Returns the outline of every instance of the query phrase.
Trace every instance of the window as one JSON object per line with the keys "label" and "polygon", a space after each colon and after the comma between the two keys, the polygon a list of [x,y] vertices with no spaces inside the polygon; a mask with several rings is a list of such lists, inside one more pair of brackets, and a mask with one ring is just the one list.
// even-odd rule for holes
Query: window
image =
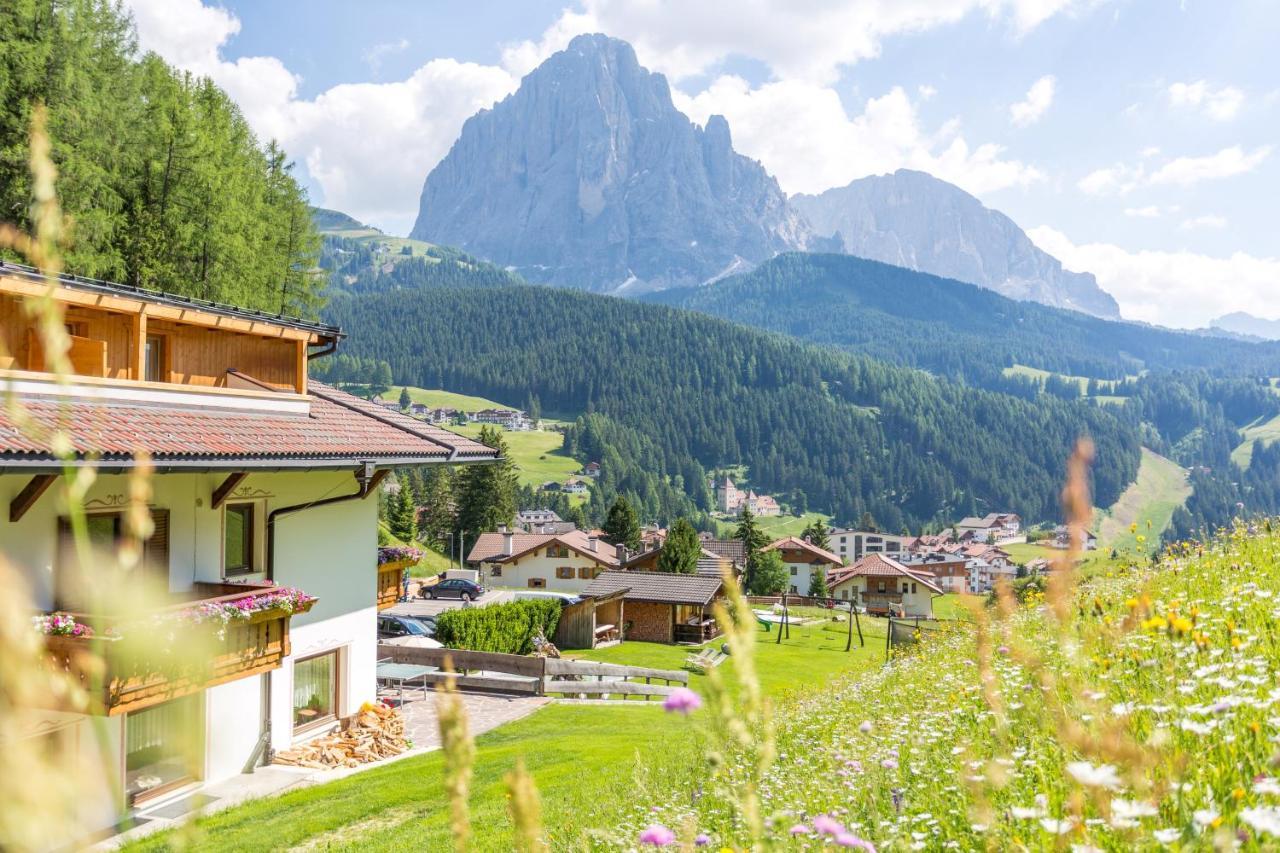
{"label": "window", "polygon": [[490,570],[490,578],[498,578],[502,577],[502,567],[499,565],[493,565]]}
{"label": "window", "polygon": [[886,593],[886,586],[885,581],[881,580],[882,581],[877,581],[877,591],[880,593]]}
{"label": "window", "polygon": [[580,567],[578,570],[578,577],[581,579],[593,579],[598,575],[600,570],[595,567]]}
{"label": "window", "polygon": [[239,504],[226,504],[224,514],[224,575],[229,576],[253,573],[256,569],[255,562],[255,540],[256,506],[250,502]]}
{"label": "window", "polygon": [[916,583],[913,582],[911,585],[911,590],[912,594],[918,593],[917,592],[917,587]]}
{"label": "window", "polygon": [[[111,583],[109,574],[103,573],[100,566],[81,566],[69,518],[59,517],[57,521],[57,551],[54,578],[55,608],[66,610],[93,610],[95,593],[102,585]],[[152,536],[142,544],[142,563],[130,574],[153,587],[152,592],[167,592],[169,581],[169,509],[149,508],[153,527]],[[85,520],[88,542],[94,554],[114,556],[126,533],[123,513],[118,512],[86,514]]]}
{"label": "window", "polygon": [[334,720],[338,715],[339,664],[338,651],[334,650],[295,662],[293,668],[293,712],[295,733]]}
{"label": "window", "polygon": [[164,382],[169,380],[166,368],[167,358],[165,337],[161,335],[148,335],[145,342],[144,359],[144,380],[154,382]]}
{"label": "window", "polygon": [[528,579],[528,587],[538,589],[545,588],[546,582],[544,578],[536,577]]}
{"label": "window", "polygon": [[568,556],[568,551],[567,546],[559,545],[549,545],[546,550],[546,556],[552,558],[563,558]]}
{"label": "window", "polygon": [[200,741],[201,724],[199,696],[189,696],[127,715],[125,726],[125,790],[130,803],[136,803],[173,789],[193,780],[197,775],[199,757],[203,751]]}
{"label": "window", "polygon": [[790,567],[790,575],[792,576],[796,576],[797,574],[797,567],[793,565],[791,566]]}
{"label": "window", "polygon": [[842,589],[840,592],[840,597],[843,601],[848,599],[848,590]]}
{"label": "window", "polygon": [[556,577],[560,579],[571,579],[574,577],[575,571],[573,567],[569,566],[561,566],[556,568]]}
{"label": "window", "polygon": [[796,585],[792,584],[790,587],[790,593],[794,594],[798,593],[798,589],[797,589]]}

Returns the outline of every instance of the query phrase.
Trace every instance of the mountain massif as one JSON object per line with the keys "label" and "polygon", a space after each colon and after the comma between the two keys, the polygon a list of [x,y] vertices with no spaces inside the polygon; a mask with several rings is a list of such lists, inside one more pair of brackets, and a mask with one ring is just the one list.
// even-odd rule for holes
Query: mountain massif
{"label": "mountain massif", "polygon": [[675,108],[666,79],[641,67],[629,44],[601,35],[579,36],[526,77],[515,94],[468,120],[450,152],[427,177],[412,238],[454,246],[515,271],[527,280],[624,295],[706,283],[749,269],[784,251],[840,251],[967,281],[1011,297],[1116,318],[1119,308],[1088,273],[1065,272],[1060,262],[1036,248],[1016,224],[958,188],[917,171],[870,178],[822,194],[788,199],[761,164],[734,152],[728,121],[715,114],[700,128]]}
{"label": "mountain massif", "polygon": [[455,246],[518,272],[528,281],[566,285],[604,292],[634,292],[703,282],[758,263],[780,251],[806,247],[809,233],[763,166],[733,151],[727,121],[715,115],[700,129],[675,108],[666,79],[641,67],[628,43],[598,35],[579,36],[526,77],[516,93],[468,120],[452,149],[427,177],[412,238]]}
{"label": "mountain massif", "polygon": [[868,177],[817,195],[797,195],[790,199],[818,234],[836,236],[844,253],[979,285],[1013,299],[1031,301],[1108,318],[1120,317],[1116,300],[1099,287],[1093,274],[1066,271],[1058,260],[1036,247],[1017,224],[1000,212],[989,209],[976,198],[953,185],[922,172],[903,169],[892,174]]}

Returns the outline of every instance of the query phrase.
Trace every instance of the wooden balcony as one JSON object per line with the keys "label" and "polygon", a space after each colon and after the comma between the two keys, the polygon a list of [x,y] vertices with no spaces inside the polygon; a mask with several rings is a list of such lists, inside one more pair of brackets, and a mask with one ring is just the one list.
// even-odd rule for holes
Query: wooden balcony
{"label": "wooden balcony", "polygon": [[860,594],[862,604],[869,613],[886,613],[901,610],[903,597],[901,593],[877,592],[864,592]]}
{"label": "wooden balcony", "polygon": [[390,608],[396,604],[402,592],[402,581],[404,569],[415,564],[411,559],[380,564],[377,567],[377,609],[381,611]]}
{"label": "wooden balcony", "polygon": [[[111,716],[143,709],[217,685],[279,668],[290,652],[289,631],[291,615],[310,611],[315,599],[306,600],[291,610],[273,609],[256,612],[243,619],[196,621],[192,615],[201,605],[231,604],[278,588],[263,584],[198,584],[177,603],[122,624],[119,635],[110,634],[112,618],[77,615],[77,621],[94,627],[93,637],[45,636],[50,665],[74,678],[88,694],[88,713]],[[51,698],[50,709],[71,710],[60,699]]]}

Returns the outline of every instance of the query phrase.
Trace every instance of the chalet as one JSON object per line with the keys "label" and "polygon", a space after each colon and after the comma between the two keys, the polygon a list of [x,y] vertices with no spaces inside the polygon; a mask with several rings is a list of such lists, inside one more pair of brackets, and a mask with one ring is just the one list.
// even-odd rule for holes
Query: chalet
{"label": "chalet", "polygon": [[944,592],[961,594],[971,592],[969,579],[971,563],[979,562],[962,556],[936,552],[934,553],[900,555],[894,558],[903,565],[912,570],[929,575]]}
{"label": "chalet", "polygon": [[895,559],[879,554],[871,554],[852,565],[838,570],[830,576],[829,587],[833,598],[856,601],[870,614],[932,618],[932,598],[945,592],[928,573],[906,567]]}
{"label": "chalet", "polygon": [[484,409],[471,414],[471,420],[478,423],[502,426],[505,429],[515,431],[526,430],[531,427],[524,411],[510,409]]}
{"label": "chalet", "polygon": [[583,475],[592,478],[599,478],[601,474],[601,465],[597,462],[589,462],[583,467],[582,471]]}
{"label": "chalet", "polygon": [[958,539],[982,543],[1001,544],[1014,544],[1027,541],[1021,531],[1021,520],[1018,515],[1010,513],[990,513],[982,518],[968,517],[959,522],[955,528]]}
{"label": "chalet", "polygon": [[739,569],[745,567],[746,559],[746,549],[744,543],[737,539],[719,539],[708,533],[702,533],[699,537],[701,547],[704,551],[726,559]]}
{"label": "chalet", "polygon": [[580,480],[574,479],[570,479],[563,484],[560,489],[563,493],[571,495],[583,495],[588,494],[589,489],[586,483]]}
{"label": "chalet", "polygon": [[766,546],[763,551],[778,551],[789,573],[789,588],[791,593],[807,595],[814,575],[819,572],[825,575],[842,565],[844,561],[834,554],[797,537],[792,536],[780,539]]}
{"label": "chalet", "polygon": [[[1054,528],[1054,536],[1050,546],[1060,549],[1067,549],[1071,547],[1071,535],[1070,528],[1065,525],[1060,525]],[[1087,551],[1096,550],[1098,546],[1098,536],[1091,531],[1085,530],[1084,535],[1083,549]]]}
{"label": "chalet", "polygon": [[912,549],[918,541],[917,537],[886,534],[878,532],[836,528],[829,531],[828,538],[830,550],[840,556],[842,564],[855,562],[867,554],[878,553],[900,554]]}
{"label": "chalet", "polygon": [[466,561],[479,569],[489,586],[551,590],[560,592],[579,593],[601,572],[619,568],[617,548],[596,536],[577,530],[559,534],[532,534],[505,530],[497,532],[480,534]]}
{"label": "chalet", "polygon": [[[661,553],[661,543],[629,556],[623,548],[619,548],[621,568],[627,571],[658,571],[658,558]],[[738,567],[729,559],[703,548],[697,562],[697,573],[719,577],[723,577],[726,571],[735,576],[739,573]]]}
{"label": "chalet", "polygon": [[537,509],[533,510],[521,510],[516,514],[515,525],[526,532],[532,532],[534,526],[554,522],[562,522],[561,518],[555,511],[547,509]]}
{"label": "chalet", "polygon": [[713,614],[714,602],[723,596],[723,581],[719,577],[703,574],[673,574],[669,573],[608,571],[601,574],[583,590],[583,594],[595,598],[613,595],[622,590],[623,606],[622,613],[623,639],[667,643],[701,643],[714,638],[720,632]]}
{"label": "chalet", "polygon": [[[23,301],[46,292],[48,281],[30,268],[0,263],[0,393],[15,404],[0,413],[0,550],[39,612],[56,615],[36,621],[50,661],[84,688],[84,704],[52,692],[19,713],[5,737],[80,744],[80,761],[67,775],[109,782],[83,796],[79,834],[107,830],[127,816],[138,818],[269,760],[272,752],[329,730],[376,695],[377,501],[369,499],[391,467],[493,460],[492,449],[308,379],[309,357],[332,352],[343,334],[336,327],[119,285],[66,277],[48,289],[68,336],[68,371],[56,382],[50,342],[23,310]],[[69,520],[67,469],[97,471],[82,500],[83,524]]]}

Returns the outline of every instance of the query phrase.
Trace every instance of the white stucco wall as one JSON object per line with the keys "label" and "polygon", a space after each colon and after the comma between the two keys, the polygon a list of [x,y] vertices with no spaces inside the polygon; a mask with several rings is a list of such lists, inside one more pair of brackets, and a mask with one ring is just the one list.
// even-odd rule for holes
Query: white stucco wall
{"label": "white stucco wall", "polygon": [[[501,564],[501,577],[493,577],[493,564],[485,564],[485,583],[487,587],[502,587],[518,589],[529,588],[529,578],[544,578],[546,590],[570,593],[580,593],[594,578],[579,578],[579,568],[606,570],[603,566],[586,557],[571,551],[568,557],[547,558],[541,548],[535,556],[522,556],[517,561]],[[556,569],[567,566],[574,568],[574,577],[562,579],[556,576]]]}
{"label": "white stucco wall", "polygon": [[[375,696],[376,634],[376,499],[372,497],[283,515],[277,521],[275,580],[279,585],[296,586],[319,599],[311,611],[291,619],[291,657],[271,675],[272,746],[282,750],[292,743],[292,664],[297,658],[332,649],[341,649],[341,714],[349,713]],[[158,475],[152,479],[153,506],[170,510],[170,590],[186,590],[195,581],[222,581],[222,510],[210,509],[212,491],[226,478],[224,473]],[[261,733],[262,676],[253,676],[205,690],[205,782],[213,782],[239,774]],[[9,523],[7,512],[0,512],[0,552],[28,584],[33,610],[47,610],[53,606],[53,574],[58,516],[65,513],[54,485],[18,523]],[[251,473],[233,493],[233,499],[253,499],[261,509],[260,547],[265,557],[265,520],[271,509],[352,493],[357,485],[350,472]],[[89,510],[117,509],[126,502],[130,484],[125,476],[102,476],[93,484],[86,497]],[[123,716],[105,722],[109,730],[107,772],[119,772],[123,756]],[[29,476],[0,475],[0,505],[5,507],[29,481]],[[82,740],[98,750],[89,726],[102,726],[102,720],[79,719]],[[234,577],[233,581],[263,580],[264,572]]]}

